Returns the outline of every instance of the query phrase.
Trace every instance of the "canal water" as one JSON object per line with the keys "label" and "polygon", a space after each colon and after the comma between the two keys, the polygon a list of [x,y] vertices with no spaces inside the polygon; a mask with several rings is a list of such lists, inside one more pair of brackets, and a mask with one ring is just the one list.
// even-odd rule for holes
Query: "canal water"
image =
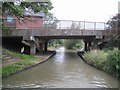
{"label": "canal water", "polygon": [[59,48],[57,51],[55,56],[54,56],[46,62],[42,64],[27,70],[16,74],[9,77],[3,79],[3,87],[15,87],[32,88],[69,88],[117,88],[118,86],[118,80],[116,79],[104,72],[94,68],[90,66],[80,59],[80,57],[74,51],[66,50],[63,48]]}

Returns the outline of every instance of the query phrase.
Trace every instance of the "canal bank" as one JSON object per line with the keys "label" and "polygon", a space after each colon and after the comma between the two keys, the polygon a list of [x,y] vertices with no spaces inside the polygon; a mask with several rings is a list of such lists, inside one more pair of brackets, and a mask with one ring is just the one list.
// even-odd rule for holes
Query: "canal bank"
{"label": "canal bank", "polygon": [[[84,52],[79,51],[77,52],[78,56],[80,56],[81,59],[91,66],[92,66],[107,73],[120,80],[119,74],[120,76],[119,72],[119,68],[117,69],[116,70],[117,65],[116,67],[117,64],[115,64],[118,60],[119,62],[118,51],[114,50],[110,52],[109,50],[109,52],[105,52],[101,50],[102,51],[98,50],[92,50],[92,51],[84,53]],[[113,58],[110,60],[109,61],[110,58],[109,57]],[[112,56],[110,56],[111,54],[109,53],[112,53]]]}
{"label": "canal bank", "polygon": [[[51,51],[41,52],[34,56],[31,56],[23,54],[14,53],[8,50],[4,51],[7,52],[7,56],[6,54],[3,55],[7,57],[5,58],[3,57],[2,72],[2,78],[5,78],[12,75],[17,74],[17,73],[31,68],[32,67],[36,66],[45,62],[50,59],[53,55],[55,55],[56,52],[55,51]],[[6,59],[7,58],[9,59]]]}
{"label": "canal bank", "polygon": [[67,50],[63,48],[60,48],[56,50],[56,54],[45,63],[36,66],[32,68],[19,73],[8,77],[3,79],[3,88],[40,88],[116,88],[118,87],[118,83],[117,79],[116,79],[110,75],[109,75],[104,72],[100,70],[96,69],[93,67],[87,64],[81,59],[80,58],[76,53],[76,52],[71,50]]}

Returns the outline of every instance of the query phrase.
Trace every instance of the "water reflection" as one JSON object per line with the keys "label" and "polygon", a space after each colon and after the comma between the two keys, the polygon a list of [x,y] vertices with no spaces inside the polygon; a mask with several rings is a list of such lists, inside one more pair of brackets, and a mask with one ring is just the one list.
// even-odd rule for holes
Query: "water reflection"
{"label": "water reflection", "polygon": [[11,76],[7,78],[3,79],[3,87],[16,87],[37,88],[42,87],[51,88],[100,88],[98,87],[107,88],[117,88],[118,86],[118,80],[107,74],[102,71],[101,71],[90,66],[83,61],[77,56],[76,52],[74,52],[70,50],[65,50],[65,48],[63,47],[56,50],[56,55],[49,60],[43,64],[37,66],[27,70],[19,73],[15,75]]}
{"label": "water reflection", "polygon": [[57,64],[62,64],[63,63],[65,59],[64,60],[65,54],[65,49],[66,48],[62,47],[56,50],[56,52],[57,53],[54,57],[54,61],[53,62]]}

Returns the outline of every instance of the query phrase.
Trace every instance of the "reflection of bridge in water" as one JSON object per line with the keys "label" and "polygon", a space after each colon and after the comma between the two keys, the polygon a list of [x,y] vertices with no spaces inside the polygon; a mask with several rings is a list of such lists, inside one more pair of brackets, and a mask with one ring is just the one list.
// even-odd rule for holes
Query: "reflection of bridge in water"
{"label": "reflection of bridge in water", "polygon": [[47,51],[47,46],[48,40],[53,39],[83,39],[85,43],[85,51],[88,51],[93,45],[94,47],[99,43],[97,42],[103,39],[105,35],[106,25],[104,22],[93,22],[77,21],[61,20],[52,20],[50,21],[44,21],[44,23],[43,27],[39,28],[31,29],[31,30],[26,29],[12,30],[9,32],[3,32],[3,37],[13,37],[17,39],[16,37],[20,37],[22,42],[26,45],[30,47],[30,50],[29,50],[31,54],[35,54],[36,52],[36,47],[39,51],[43,50]]}

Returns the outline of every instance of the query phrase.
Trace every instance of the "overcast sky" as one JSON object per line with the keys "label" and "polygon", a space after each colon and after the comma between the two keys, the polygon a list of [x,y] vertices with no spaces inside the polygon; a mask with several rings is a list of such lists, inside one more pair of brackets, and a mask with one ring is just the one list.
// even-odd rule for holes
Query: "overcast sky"
{"label": "overcast sky", "polygon": [[53,12],[55,16],[60,20],[70,20],[85,21],[89,21],[104,22],[108,22],[106,21],[110,19],[109,18],[116,14],[117,14],[118,10],[118,3],[120,0],[51,0],[53,4],[54,8],[52,11],[52,14]]}

